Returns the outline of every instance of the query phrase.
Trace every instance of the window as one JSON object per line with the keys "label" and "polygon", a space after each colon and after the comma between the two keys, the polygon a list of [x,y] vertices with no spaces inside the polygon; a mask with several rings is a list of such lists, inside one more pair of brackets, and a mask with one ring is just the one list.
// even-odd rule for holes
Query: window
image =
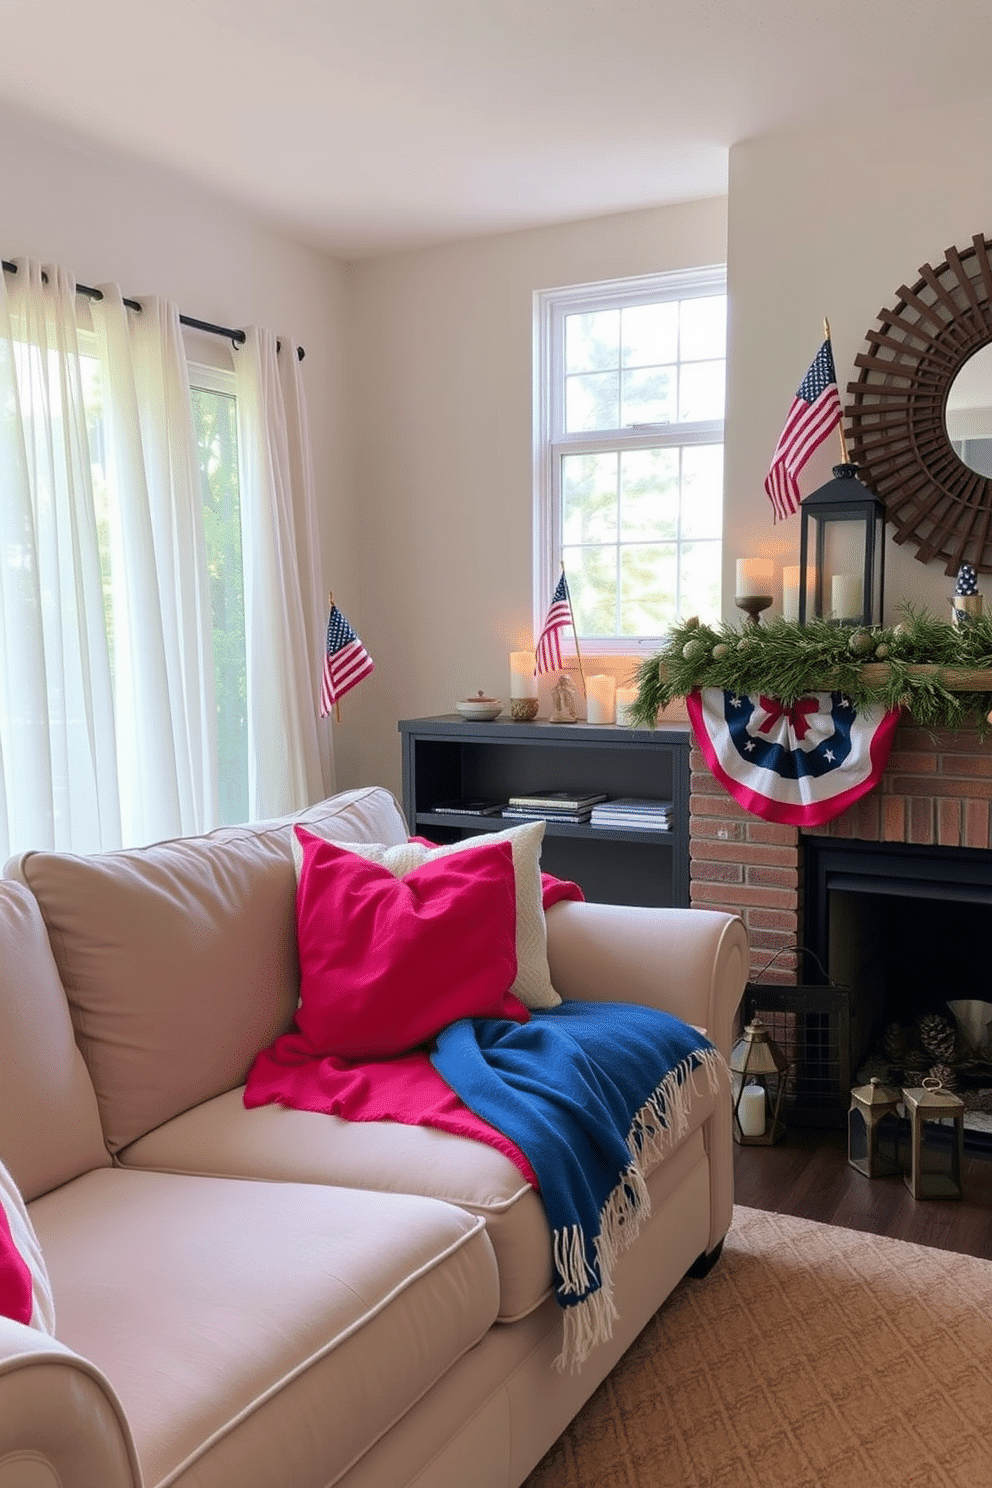
{"label": "window", "polygon": [[563,563],[583,652],[600,653],[656,647],[676,622],[693,614],[715,622],[720,616],[726,313],[725,270],[721,267],[543,291],[535,295],[535,634],[541,628]]}

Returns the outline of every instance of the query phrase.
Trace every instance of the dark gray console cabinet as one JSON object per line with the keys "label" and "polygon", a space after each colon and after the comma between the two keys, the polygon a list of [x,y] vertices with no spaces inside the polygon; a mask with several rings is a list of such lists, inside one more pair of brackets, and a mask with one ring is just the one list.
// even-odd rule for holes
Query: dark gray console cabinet
{"label": "dark gray console cabinet", "polygon": [[404,807],[412,832],[443,844],[480,832],[504,830],[515,823],[499,816],[458,816],[434,810],[436,803],[460,797],[505,800],[512,794],[553,789],[583,789],[606,792],[608,796],[636,796],[674,801],[670,831],[621,830],[558,822],[547,823],[542,852],[542,868],[553,875],[578,882],[590,901],[633,905],[687,907],[689,903],[688,803],[690,730],[686,725],[649,730],[603,725],[557,725],[538,720],[524,724],[501,718],[491,722],[466,721],[455,715],[401,721]]}

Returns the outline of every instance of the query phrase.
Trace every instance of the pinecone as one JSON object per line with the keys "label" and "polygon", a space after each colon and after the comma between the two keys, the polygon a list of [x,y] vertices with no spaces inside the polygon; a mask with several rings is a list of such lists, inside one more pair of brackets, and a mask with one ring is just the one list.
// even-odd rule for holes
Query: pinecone
{"label": "pinecone", "polygon": [[894,1022],[887,1025],[883,1033],[883,1047],[886,1058],[893,1064],[901,1064],[904,1060],[907,1048],[906,1028],[899,1024]]}
{"label": "pinecone", "polygon": [[969,1107],[980,1112],[992,1114],[992,1088],[985,1088],[972,1092],[969,1098]]}
{"label": "pinecone", "polygon": [[954,1059],[957,1037],[955,1025],[938,1013],[927,1013],[920,1018],[918,1028],[919,1037],[925,1051],[938,1063],[949,1063]]}
{"label": "pinecone", "polygon": [[938,1080],[944,1089],[953,1092],[957,1090],[958,1082],[957,1071],[946,1063],[935,1063],[928,1071],[928,1077]]}

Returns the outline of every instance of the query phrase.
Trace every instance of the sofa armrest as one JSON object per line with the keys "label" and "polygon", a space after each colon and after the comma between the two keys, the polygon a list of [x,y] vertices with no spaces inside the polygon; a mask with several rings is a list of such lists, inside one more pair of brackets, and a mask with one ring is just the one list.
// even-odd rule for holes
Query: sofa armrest
{"label": "sofa armrest", "polygon": [[141,1475],[130,1431],[118,1398],[104,1375],[88,1361],[43,1332],[0,1316],[0,1488],[33,1488],[57,1482],[61,1488],[140,1488]]}
{"label": "sofa armrest", "polygon": [[748,973],[748,941],[741,918],[723,912],[698,909],[646,908],[563,900],[547,911],[548,952],[552,983],[560,996],[569,999],[638,1002],[663,1009],[704,1030],[725,1057],[729,1057],[734,1017],[742,998]]}
{"label": "sofa armrest", "polygon": [[[731,1053],[734,1020],[750,970],[747,932],[741,918],[721,912],[698,909],[645,908],[563,901],[547,910],[548,955],[552,982],[559,995],[567,999],[634,1002],[655,1006],[701,1028],[727,1059]],[[714,1111],[704,1124],[703,1135],[709,1161],[710,1225],[707,1252],[714,1252],[729,1228],[733,1210],[733,1149],[730,1081],[723,1083]]]}

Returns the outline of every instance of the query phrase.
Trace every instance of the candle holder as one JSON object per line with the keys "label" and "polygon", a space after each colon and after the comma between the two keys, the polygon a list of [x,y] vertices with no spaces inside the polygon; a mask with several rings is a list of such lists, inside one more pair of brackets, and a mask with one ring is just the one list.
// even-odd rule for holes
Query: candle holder
{"label": "candle holder", "polygon": [[771,595],[746,595],[734,598],[737,607],[746,612],[745,624],[756,625],[760,624],[760,612],[770,606],[773,600]]}

